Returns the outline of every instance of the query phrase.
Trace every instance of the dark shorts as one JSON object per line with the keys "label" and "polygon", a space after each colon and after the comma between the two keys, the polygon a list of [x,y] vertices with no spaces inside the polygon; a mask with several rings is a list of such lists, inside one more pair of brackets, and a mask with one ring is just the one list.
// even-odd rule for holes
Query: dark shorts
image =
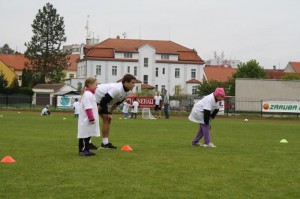
{"label": "dark shorts", "polygon": [[101,114],[108,114],[108,106],[107,105],[103,107],[102,108],[100,112],[99,109],[100,104],[98,102],[97,106],[98,104],[98,112],[99,116]]}
{"label": "dark shorts", "polygon": [[156,111],[161,110],[161,107],[159,105],[155,105],[154,111],[155,110]]}

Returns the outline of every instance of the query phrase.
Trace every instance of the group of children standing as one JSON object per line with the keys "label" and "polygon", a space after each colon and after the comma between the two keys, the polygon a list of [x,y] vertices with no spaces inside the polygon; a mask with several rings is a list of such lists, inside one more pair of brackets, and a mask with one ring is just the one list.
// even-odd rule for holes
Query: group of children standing
{"label": "group of children standing", "polygon": [[[122,111],[124,114],[124,119],[129,119],[130,117],[136,119],[137,117],[138,110],[139,104],[136,98],[133,98],[133,102],[131,106],[130,101],[131,100],[124,101],[123,103],[123,107]],[[129,108],[131,108],[131,117],[129,114]]]}

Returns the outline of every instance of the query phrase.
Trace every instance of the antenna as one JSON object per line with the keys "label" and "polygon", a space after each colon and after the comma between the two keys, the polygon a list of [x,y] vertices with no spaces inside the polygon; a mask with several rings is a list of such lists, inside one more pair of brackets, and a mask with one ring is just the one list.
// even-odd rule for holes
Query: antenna
{"label": "antenna", "polygon": [[169,41],[171,41],[170,36],[171,33],[170,32],[171,32],[170,27],[170,23],[169,25]]}
{"label": "antenna", "polygon": [[109,23],[109,39],[110,37],[110,21]]}
{"label": "antenna", "polygon": [[122,33],[124,39],[128,38],[127,37],[127,33],[125,32]]}
{"label": "antenna", "polygon": [[141,41],[141,25],[139,28],[139,37]]}
{"label": "antenna", "polygon": [[87,22],[85,28],[87,32],[87,36],[85,37],[89,38],[90,37],[89,24],[89,19],[90,15],[87,15]]}

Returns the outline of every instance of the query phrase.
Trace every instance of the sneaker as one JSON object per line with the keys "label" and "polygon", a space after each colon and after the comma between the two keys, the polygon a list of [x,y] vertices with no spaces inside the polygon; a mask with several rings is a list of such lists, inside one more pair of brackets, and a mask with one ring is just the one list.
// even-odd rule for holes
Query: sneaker
{"label": "sneaker", "polygon": [[91,143],[89,145],[89,149],[92,150],[97,150],[99,148],[97,147]]}
{"label": "sneaker", "polygon": [[88,151],[83,151],[78,153],[80,154],[78,155],[83,156],[90,156],[95,155],[95,153]]}
{"label": "sneaker", "polygon": [[118,148],[114,146],[110,143],[109,143],[105,145],[102,143],[99,149],[116,149]]}
{"label": "sneaker", "polygon": [[204,144],[203,147],[210,147],[215,148],[216,146],[212,143],[208,143],[210,144]]}
{"label": "sneaker", "polygon": [[197,144],[192,144],[192,146],[194,146],[199,147],[204,145],[201,143],[195,143]]}

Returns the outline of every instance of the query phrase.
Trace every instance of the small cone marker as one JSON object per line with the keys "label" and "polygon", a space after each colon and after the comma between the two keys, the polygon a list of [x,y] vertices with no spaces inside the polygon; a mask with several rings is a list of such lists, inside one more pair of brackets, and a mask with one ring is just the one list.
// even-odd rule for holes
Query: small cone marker
{"label": "small cone marker", "polygon": [[3,163],[12,163],[16,162],[11,156],[7,156],[5,157],[0,161]]}
{"label": "small cone marker", "polygon": [[289,142],[285,139],[283,139],[279,142],[282,143],[287,143]]}
{"label": "small cone marker", "polygon": [[132,151],[133,149],[128,145],[124,145],[121,150],[124,151]]}

